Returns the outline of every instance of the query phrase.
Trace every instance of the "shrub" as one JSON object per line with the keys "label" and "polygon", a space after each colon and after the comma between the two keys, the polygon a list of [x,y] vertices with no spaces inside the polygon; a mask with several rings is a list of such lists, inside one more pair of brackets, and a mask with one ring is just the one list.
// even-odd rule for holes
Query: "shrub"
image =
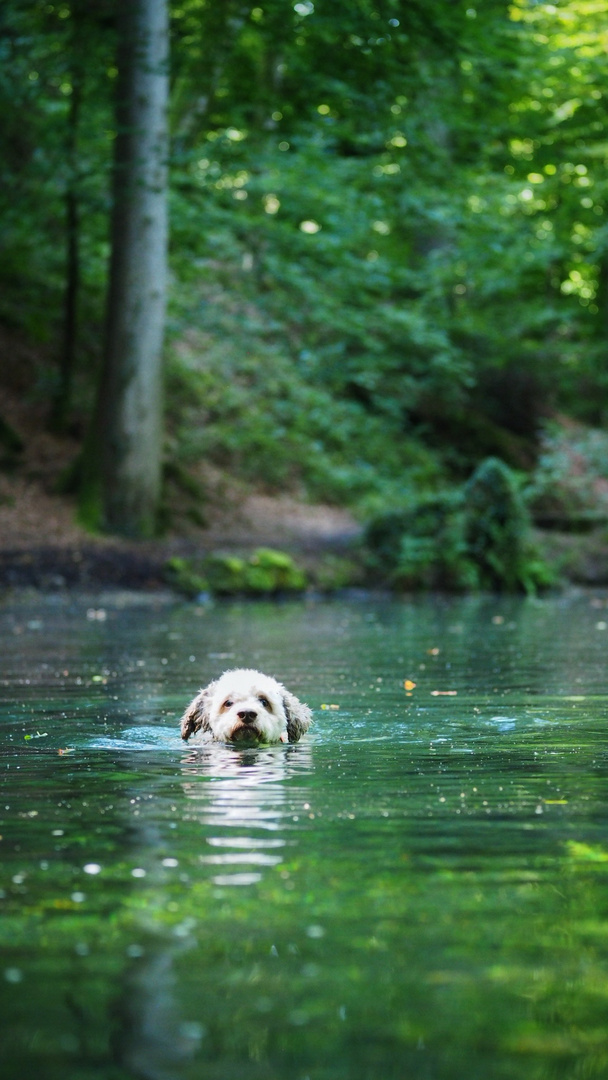
{"label": "shrub", "polygon": [[481,587],[494,590],[535,592],[537,588],[551,584],[551,573],[530,541],[530,518],[514,473],[503,461],[489,457],[479,465],[464,488],[466,508],[465,541],[469,557],[475,564]]}
{"label": "shrub", "polygon": [[478,468],[464,487],[430,496],[415,497],[403,508],[376,516],[368,523],[364,536],[368,568],[371,575],[394,587],[415,589],[436,588],[455,590],[535,591],[552,584],[554,576],[530,541],[530,519],[514,472],[498,458],[488,458]]}
{"label": "shrub", "polygon": [[457,490],[413,498],[409,504],[402,509],[379,515],[368,524],[363,538],[368,552],[368,566],[371,573],[386,583],[398,588],[434,588],[463,589],[474,587],[476,583],[474,568],[467,558],[463,528],[463,493]]}

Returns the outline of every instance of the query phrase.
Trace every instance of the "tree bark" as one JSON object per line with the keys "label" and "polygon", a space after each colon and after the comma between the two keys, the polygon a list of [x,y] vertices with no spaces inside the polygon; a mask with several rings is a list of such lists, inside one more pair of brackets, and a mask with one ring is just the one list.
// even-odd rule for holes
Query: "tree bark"
{"label": "tree bark", "polygon": [[118,6],[119,45],[110,266],[104,358],[93,424],[82,459],[81,516],[91,527],[134,537],[150,536],[156,531],[161,479],[163,426],[162,419],[162,347],[165,313],[167,228],[167,112],[168,90],[168,21],[167,0],[121,0]]}

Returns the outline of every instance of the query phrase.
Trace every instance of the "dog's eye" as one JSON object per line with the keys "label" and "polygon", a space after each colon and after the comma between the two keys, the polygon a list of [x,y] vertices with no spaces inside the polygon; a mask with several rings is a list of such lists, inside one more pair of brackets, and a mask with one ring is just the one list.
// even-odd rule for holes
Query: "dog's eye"
{"label": "dog's eye", "polygon": [[269,709],[270,709],[270,703],[268,699],[264,696],[260,695],[258,699],[264,708]]}
{"label": "dog's eye", "polygon": [[231,699],[227,699],[223,704],[223,708],[225,709],[229,709],[233,706],[233,702]]}

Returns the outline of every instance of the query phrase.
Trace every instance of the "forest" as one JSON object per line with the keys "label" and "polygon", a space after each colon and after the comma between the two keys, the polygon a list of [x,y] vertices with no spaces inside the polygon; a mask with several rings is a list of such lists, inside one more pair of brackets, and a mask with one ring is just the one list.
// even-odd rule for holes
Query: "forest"
{"label": "forest", "polygon": [[[69,433],[77,450],[72,466],[54,479],[73,493],[75,514],[91,529],[146,536],[171,527],[167,490],[187,492],[193,520],[204,513],[206,466],[258,490],[290,493],[300,500],[347,507],[365,528],[367,572],[398,586],[542,588],[561,570],[573,535],[608,548],[608,175],[608,0],[484,0],[263,0],[259,5],[237,0],[136,0],[127,8],[162,35],[166,58],[151,73],[166,85],[164,134],[129,158],[157,156],[157,179],[132,180],[140,238],[156,211],[142,206],[152,191],[157,199],[160,245],[153,257],[135,244],[135,269],[120,276],[120,252],[126,247],[124,145],[130,139],[124,104],[130,62],[124,44],[136,34],[115,0],[5,0],[0,15],[0,229],[0,328],[28,346],[28,362],[15,364],[3,347],[1,386],[40,407],[50,430]],[[136,339],[134,399],[124,404],[124,376],[108,374],[109,354]],[[3,470],[16,468],[23,436],[0,404]],[[112,460],[120,413],[144,425],[131,431],[128,463]],[[163,310],[152,315],[129,290],[147,269]],[[162,337],[162,395],[144,407]],[[166,211],[168,240],[164,264],[162,214]],[[135,496],[116,500],[132,484]]]}

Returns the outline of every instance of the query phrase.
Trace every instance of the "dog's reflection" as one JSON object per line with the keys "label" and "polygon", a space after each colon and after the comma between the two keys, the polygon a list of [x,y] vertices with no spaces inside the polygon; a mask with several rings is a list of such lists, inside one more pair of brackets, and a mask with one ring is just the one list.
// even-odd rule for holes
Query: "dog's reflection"
{"label": "dog's reflection", "polygon": [[[183,821],[202,826],[198,862],[200,877],[207,877],[218,891],[254,886],[269,868],[282,862],[294,828],[307,815],[307,786],[297,782],[312,771],[313,745],[301,742],[296,744],[244,748],[214,743],[186,752],[181,761],[182,787],[185,797],[180,813]],[[180,985],[182,956],[198,946],[187,920],[167,936],[154,934],[154,945],[134,965],[127,979],[119,1008],[120,1018],[114,1048],[116,1062],[140,1080],[175,1080],[189,1073],[205,1038],[204,1025],[185,1021],[182,1012],[183,989]],[[149,925],[144,912],[142,925]]]}
{"label": "dog's reflection", "polygon": [[[259,747],[254,746],[238,748],[233,746],[216,743],[210,743],[184,754],[182,761],[182,772],[184,776],[203,777],[213,780],[237,779],[249,787],[270,782],[281,783],[290,778],[309,771],[312,766],[312,747],[310,743],[305,743]],[[185,794],[192,795],[193,791],[189,790]]]}
{"label": "dog's reflection", "polygon": [[310,744],[240,749],[213,744],[185,757],[182,764],[183,790],[191,803],[184,811],[184,818],[198,821],[205,826],[205,841],[199,858],[201,863],[216,868],[214,883],[220,885],[253,883],[260,880],[263,868],[278,864],[282,858],[279,849],[285,847],[294,819],[299,820],[306,801],[306,792],[296,781],[312,768],[312,750]]}

